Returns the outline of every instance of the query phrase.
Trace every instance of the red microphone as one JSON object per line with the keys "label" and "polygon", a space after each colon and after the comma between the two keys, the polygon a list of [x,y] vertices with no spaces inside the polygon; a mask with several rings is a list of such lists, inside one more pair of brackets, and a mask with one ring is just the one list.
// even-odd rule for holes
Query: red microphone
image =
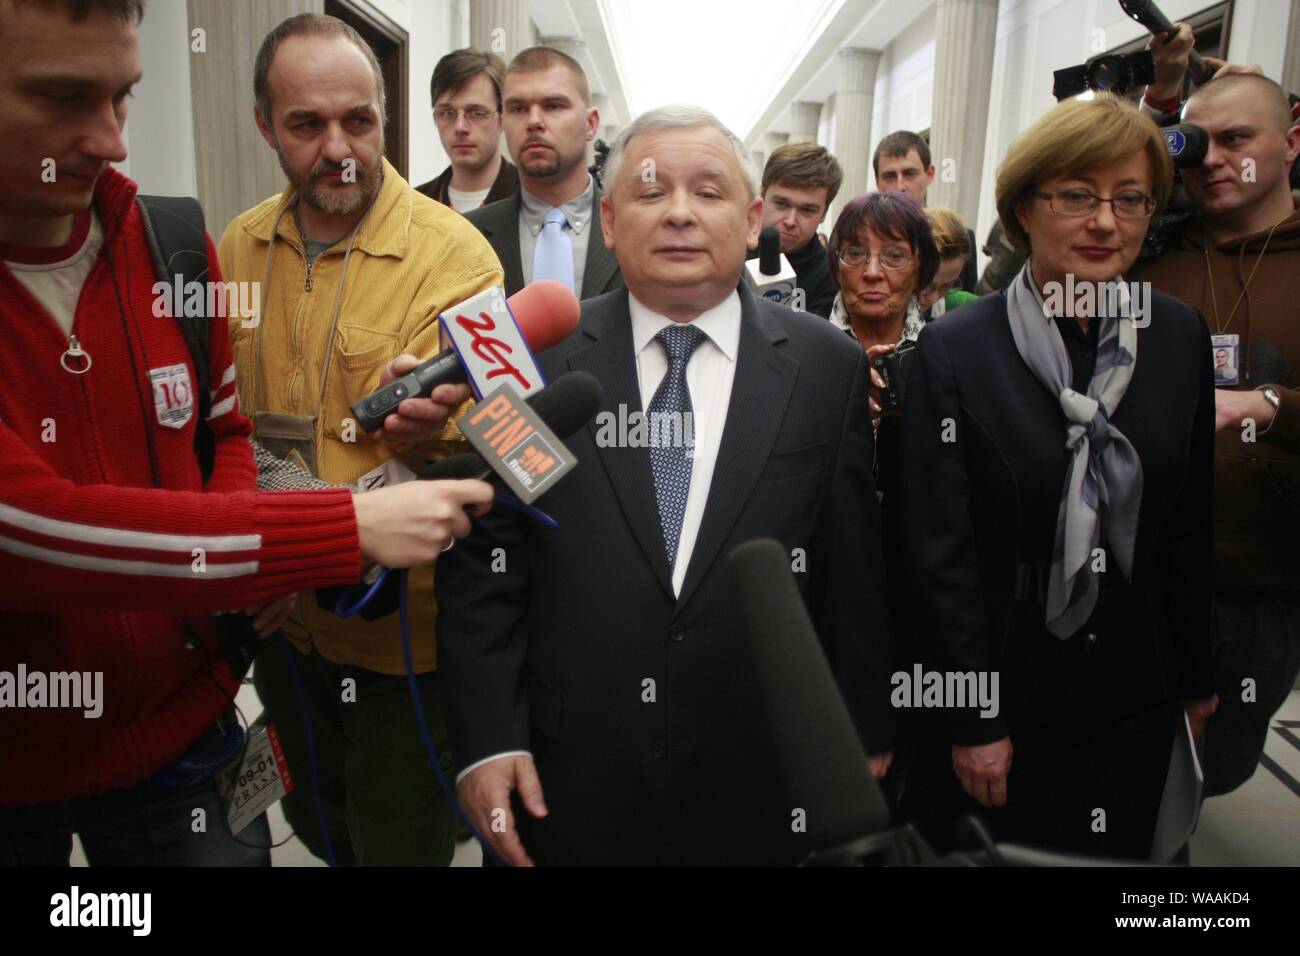
{"label": "red microphone", "polygon": [[[555,280],[537,280],[507,299],[507,303],[529,347],[536,353],[562,342],[576,329],[580,314],[580,304],[569,286]],[[366,433],[380,428],[388,415],[405,399],[426,397],[440,384],[466,382],[468,375],[455,349],[447,349],[400,378],[353,404],[351,410],[359,427]]]}

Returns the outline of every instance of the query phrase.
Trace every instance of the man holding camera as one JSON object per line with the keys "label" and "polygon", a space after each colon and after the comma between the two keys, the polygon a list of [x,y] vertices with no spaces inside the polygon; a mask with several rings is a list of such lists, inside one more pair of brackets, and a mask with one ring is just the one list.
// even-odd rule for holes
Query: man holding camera
{"label": "man holding camera", "polygon": [[[1283,89],[1263,75],[1206,58],[1219,73],[1192,94],[1182,108],[1181,121],[1204,129],[1210,142],[1203,162],[1183,172],[1183,181],[1196,213],[1181,235],[1157,258],[1136,264],[1128,279],[1147,282],[1201,310],[1211,325],[1215,350],[1228,354],[1216,379],[1216,548],[1214,649],[1219,710],[1206,726],[1206,795],[1227,793],[1251,777],[1259,760],[1270,719],[1294,685],[1300,665],[1300,568],[1293,556],[1300,534],[1300,329],[1295,306],[1300,297],[1300,220],[1288,179],[1300,149],[1300,129],[1292,125],[1291,108]],[[1175,106],[1192,43],[1191,29],[1184,24],[1168,44],[1153,41],[1158,80],[1145,93],[1146,108],[1168,111]]]}
{"label": "man holding camera", "polygon": [[[290,181],[285,191],[235,218],[220,242],[221,259],[229,278],[262,281],[263,312],[256,328],[231,323],[242,405],[253,416],[255,435],[262,445],[322,480],[370,489],[403,481],[461,437],[455,427],[442,431],[448,413],[470,397],[467,385],[441,385],[428,399],[407,399],[374,436],[360,432],[349,406],[440,350],[439,313],[503,281],[497,258],[480,234],[452,209],[414,191],[384,158],[384,90],[381,70],[365,40],[336,18],[306,13],[284,21],[265,38],[255,66],[256,123]],[[297,651],[267,647],[254,670],[258,693],[278,727],[293,776],[309,780],[313,743],[320,780],[320,808],[305,785],[285,798],[285,815],[312,852],[341,864],[449,864],[455,849],[455,819],[431,774],[408,691],[399,617],[395,611],[373,621],[339,617],[312,593],[306,593],[283,629]],[[409,575],[411,657],[435,745],[444,748],[435,657],[432,567],[427,563]],[[295,671],[299,671],[308,719],[302,721]]]}

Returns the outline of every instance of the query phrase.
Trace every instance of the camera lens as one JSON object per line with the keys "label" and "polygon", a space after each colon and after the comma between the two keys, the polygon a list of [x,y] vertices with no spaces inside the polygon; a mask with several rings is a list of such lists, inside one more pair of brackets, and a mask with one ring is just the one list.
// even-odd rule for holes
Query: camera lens
{"label": "camera lens", "polygon": [[1095,90],[1112,90],[1121,85],[1123,78],[1123,71],[1119,62],[1113,58],[1107,57],[1097,61],[1093,64],[1089,74],[1089,87]]}

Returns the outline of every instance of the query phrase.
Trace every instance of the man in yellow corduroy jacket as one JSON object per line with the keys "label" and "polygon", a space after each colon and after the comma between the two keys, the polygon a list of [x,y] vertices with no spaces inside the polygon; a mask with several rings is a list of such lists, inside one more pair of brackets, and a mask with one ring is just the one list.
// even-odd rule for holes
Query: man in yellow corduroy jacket
{"label": "man in yellow corduroy jacket", "polygon": [[[218,250],[226,281],[259,282],[262,307],[256,321],[231,319],[241,404],[262,446],[329,483],[376,486],[406,477],[432,459],[463,448],[463,438],[447,415],[469,398],[468,386],[440,386],[428,400],[407,400],[376,436],[359,431],[348,406],[441,349],[438,314],[503,279],[500,264],[485,239],[457,213],[417,193],[383,157],[384,94],[379,65],[361,37],[335,18],[306,14],[285,21],[264,40],[255,71],[256,121],[291,183],[284,191],[240,215],[227,227]],[[285,799],[286,817],[313,853],[341,864],[449,864],[455,848],[455,821],[437,786],[422,746],[406,684],[397,613],[375,620],[336,617],[309,592],[300,596],[283,629],[294,649],[277,640],[268,642],[256,661],[255,684],[283,743],[296,790]],[[409,572],[411,648],[427,719],[446,770],[450,770],[437,694],[432,565]],[[297,698],[295,669],[301,680],[315,744],[324,834],[316,812],[306,730]]]}

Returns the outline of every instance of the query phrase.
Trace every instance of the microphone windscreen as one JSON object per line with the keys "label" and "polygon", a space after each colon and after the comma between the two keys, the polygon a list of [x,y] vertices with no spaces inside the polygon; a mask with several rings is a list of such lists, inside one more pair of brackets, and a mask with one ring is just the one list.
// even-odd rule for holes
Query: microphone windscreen
{"label": "microphone windscreen", "polygon": [[772,225],[761,229],[759,240],[759,268],[761,273],[765,275],[776,275],[781,272],[780,255],[780,235],[778,229]]}
{"label": "microphone windscreen", "polygon": [[945,312],[949,312],[963,305],[977,300],[980,297],[964,290],[957,289],[949,292],[945,295]]}
{"label": "microphone windscreen", "polygon": [[789,555],[778,541],[763,538],[739,546],[728,556],[728,566],[740,597],[745,632],[752,655],[790,811],[804,809],[810,851],[824,850],[888,829],[891,818],[879,786],[870,771],[867,758],[829,666],[791,572]]}
{"label": "microphone windscreen", "polygon": [[427,467],[420,475],[421,480],[456,480],[480,477],[487,465],[481,455],[476,452],[466,452],[437,460]]}
{"label": "microphone windscreen", "polygon": [[580,315],[580,303],[570,288],[557,280],[543,279],[529,284],[510,297],[507,302],[525,339],[534,353],[543,351],[563,341],[577,328]]}
{"label": "microphone windscreen", "polygon": [[599,410],[603,401],[603,389],[598,379],[586,371],[569,371],[557,378],[541,390],[529,397],[528,401],[544,422],[562,439],[580,430]]}

